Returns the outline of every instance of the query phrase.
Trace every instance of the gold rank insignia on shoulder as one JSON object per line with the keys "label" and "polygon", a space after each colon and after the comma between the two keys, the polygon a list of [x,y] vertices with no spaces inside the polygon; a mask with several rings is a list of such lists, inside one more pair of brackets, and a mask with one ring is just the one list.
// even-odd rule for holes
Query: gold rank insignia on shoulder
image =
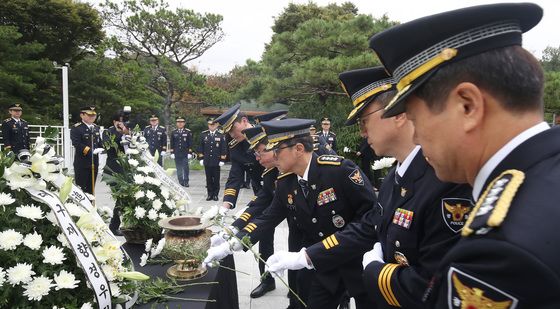
{"label": "gold rank insignia on shoulder", "polygon": [[262,177],[263,177],[268,173],[273,170],[274,170],[275,167],[272,167],[274,168],[270,168],[265,170],[264,171],[261,176]]}
{"label": "gold rank insignia on shoulder", "polygon": [[317,163],[323,165],[341,165],[341,164],[344,159],[344,157],[332,155],[322,155],[317,158]]}
{"label": "gold rank insignia on shoulder", "polygon": [[446,225],[455,233],[461,231],[465,223],[468,219],[471,211],[473,207],[471,200],[462,198],[445,198],[441,200],[441,203],[443,219]]}
{"label": "gold rank insignia on shoulder", "polygon": [[283,173],[279,175],[278,174],[277,180],[279,180],[293,174],[292,172],[287,172],[289,173]]}
{"label": "gold rank insignia on shoulder", "polygon": [[238,145],[240,143],[236,140],[233,140],[229,142],[229,148],[231,149]]}
{"label": "gold rank insignia on shoulder", "polygon": [[474,233],[478,235],[483,235],[489,232],[492,228],[500,226],[506,216],[512,201],[518,189],[524,181],[525,175],[522,171],[512,169],[505,171],[488,185],[485,191],[478,200],[462,231],[462,236],[468,236]]}
{"label": "gold rank insignia on shoulder", "polygon": [[447,283],[450,289],[450,293],[448,293],[448,302],[451,308],[488,308],[501,309],[516,308],[518,304],[518,299],[497,287],[490,284],[480,279],[470,275],[452,266],[447,273]]}
{"label": "gold rank insignia on shoulder", "polygon": [[348,177],[353,183],[357,185],[362,186],[364,185],[364,181],[361,174],[359,169],[355,169]]}

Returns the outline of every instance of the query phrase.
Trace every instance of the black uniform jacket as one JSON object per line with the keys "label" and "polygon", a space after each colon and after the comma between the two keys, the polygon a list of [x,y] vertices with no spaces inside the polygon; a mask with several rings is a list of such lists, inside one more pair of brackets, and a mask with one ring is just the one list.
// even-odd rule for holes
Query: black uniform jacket
{"label": "black uniform jacket", "polygon": [[146,139],[147,144],[148,142],[150,153],[155,154],[156,149],[160,154],[162,151],[166,151],[167,143],[167,136],[166,132],[165,127],[161,126],[157,126],[155,130],[150,126],[146,126],[143,131],[143,135]]}
{"label": "black uniform jacket", "polygon": [[[473,207],[471,197],[472,188],[468,186],[442,182],[437,178],[433,169],[427,162],[421,150],[415,156],[402,178],[398,177],[398,184],[395,179],[396,167],[389,173],[381,187],[376,212],[382,214],[381,223],[370,219],[370,223],[362,221],[362,225],[350,230],[355,232],[341,237],[340,242],[356,243],[356,247],[363,248],[365,241],[364,237],[375,238],[372,234],[376,229],[383,251],[383,258],[386,263],[376,262],[370,263],[363,272],[364,283],[368,288],[369,295],[373,297],[379,308],[401,307],[408,308],[423,307],[422,297],[427,286],[442,258],[459,240],[461,230]],[[370,240],[368,251],[374,245]]]}
{"label": "black uniform jacket", "polygon": [[239,230],[240,230],[244,227],[250,222],[261,215],[266,208],[270,206],[274,197],[276,185],[276,181],[279,173],[277,168],[273,167],[275,168],[268,169],[264,171],[262,176],[263,180],[263,184],[261,189],[248,205],[248,207],[240,216],[240,217],[231,224]]}
{"label": "black uniform jacket", "polygon": [[218,166],[220,161],[225,161],[227,154],[227,145],[224,134],[216,130],[213,138],[209,130],[206,130],[200,133],[200,144],[198,148],[197,147],[198,158],[204,160],[204,166]]}
{"label": "black uniform jacket", "polygon": [[331,149],[335,151],[336,153],[337,149],[336,134],[330,131],[329,132],[327,136],[325,136],[323,131],[321,131],[317,132],[318,135],[324,137],[325,141],[330,145]]}
{"label": "black uniform jacket", "polygon": [[175,158],[184,158],[188,156],[192,151],[192,134],[189,129],[183,128],[182,131],[180,129],[176,129],[172,131],[170,139],[170,146],[173,151]]}
{"label": "black uniform jacket", "polygon": [[91,168],[92,160],[92,155],[96,168],[98,165],[98,155],[93,155],[93,150],[97,148],[102,148],[102,143],[99,128],[100,127],[94,124],[91,131],[86,124],[82,122],[75,124],[71,131],[71,137],[72,143],[75,148],[74,161],[74,168]]}
{"label": "black uniform jacket", "polygon": [[557,229],[560,216],[560,127],[555,127],[531,137],[513,150],[491,173],[473,211],[472,221],[467,222],[461,239],[442,260],[440,271],[430,299],[437,299],[437,306],[432,303],[428,307],[447,308],[483,308],[514,308],[518,309],[535,308],[560,308],[560,234]]}
{"label": "black uniform jacket", "polygon": [[[242,141],[230,143],[230,153],[231,167],[229,175],[225,185],[223,201],[231,203],[233,207],[235,207],[240,188],[244,181],[244,172],[248,173],[252,181],[254,191],[257,193],[261,189],[260,184],[262,180],[262,174],[264,169],[257,161],[254,154],[249,149],[249,143],[245,140]],[[257,188],[254,187],[258,184]]]}
{"label": "black uniform jacket", "polygon": [[[332,239],[333,234],[344,229],[350,222],[360,220],[361,216],[376,203],[376,197],[368,180],[353,162],[337,156],[318,156],[313,154],[308,174],[309,195],[306,199],[298,182],[298,177],[294,174],[290,173],[279,176],[275,195],[272,203],[259,218],[248,224],[237,236],[243,237],[249,234],[252,243],[256,243],[264,233],[274,228],[283,220],[287,218],[294,223],[301,232],[303,247],[309,247],[316,243],[327,243],[336,247],[336,241]],[[357,295],[365,292],[361,279],[361,255],[329,271],[318,270],[316,274],[318,282],[322,283],[328,290],[334,293],[340,284],[344,283],[351,295]]]}
{"label": "black uniform jacket", "polygon": [[[123,134],[122,132],[118,130],[113,126],[104,131],[103,137],[103,141],[105,148],[107,152],[106,167],[110,169],[109,173],[122,173],[123,169],[118,162],[118,151],[124,153],[124,148],[121,143]],[[116,148],[110,143],[113,137],[117,147]]]}
{"label": "black uniform jacket", "polygon": [[21,118],[18,124],[15,119],[11,118],[3,120],[2,127],[2,131],[4,147],[5,148],[13,151],[17,154],[20,150],[25,149],[30,149],[30,141],[28,123]]}

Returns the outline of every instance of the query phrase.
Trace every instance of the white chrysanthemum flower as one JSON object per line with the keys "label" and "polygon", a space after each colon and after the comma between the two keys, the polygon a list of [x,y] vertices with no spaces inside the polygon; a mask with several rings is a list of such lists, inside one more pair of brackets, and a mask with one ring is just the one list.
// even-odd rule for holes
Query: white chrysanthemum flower
{"label": "white chrysanthemum flower", "polygon": [[163,198],[167,200],[168,199],[169,199],[170,194],[168,189],[166,187],[162,187],[161,190],[161,194]]}
{"label": "white chrysanthemum flower", "polygon": [[147,216],[149,220],[154,220],[158,219],[158,212],[154,209],[150,209]]}
{"label": "white chrysanthemum flower", "polygon": [[57,240],[65,247],[70,248],[70,245],[66,237],[63,233],[61,233],[57,236]]}
{"label": "white chrysanthemum flower", "polygon": [[135,216],[137,219],[141,219],[145,217],[146,213],[146,210],[143,208],[139,206],[138,205],[135,209]]}
{"label": "white chrysanthemum flower", "polygon": [[144,191],[139,191],[134,194],[135,199],[137,199],[137,200],[141,198],[145,197],[145,195]]}
{"label": "white chrysanthemum flower", "polygon": [[74,217],[80,217],[88,211],[85,210],[81,207],[73,203],[69,202],[68,202],[64,204],[69,214]]}
{"label": "white chrysanthemum flower", "polygon": [[32,269],[32,265],[25,263],[19,263],[14,266],[6,270],[7,275],[9,283],[14,286],[21,283],[26,283],[32,280],[32,276],[36,274]]}
{"label": "white chrysanthemum flower", "polygon": [[149,252],[152,246],[153,240],[153,238],[151,238],[147,240],[145,244],[145,250],[143,251],[148,252]]}
{"label": "white chrysanthemum flower", "polygon": [[99,240],[99,236],[94,230],[88,229],[81,229],[82,232],[87,241],[90,243],[94,242]]}
{"label": "white chrysanthemum flower", "polygon": [[23,235],[20,233],[12,229],[11,229],[1,232],[0,233],[0,249],[7,250],[14,250],[19,245],[23,242]]}
{"label": "white chrysanthemum flower", "polygon": [[5,281],[6,275],[6,273],[2,267],[0,267],[0,288],[1,288],[6,280]]}
{"label": "white chrysanthemum flower", "polygon": [[121,291],[120,288],[117,283],[113,282],[108,283],[110,284],[111,293],[113,297],[117,297],[121,295]]}
{"label": "white chrysanthemum flower", "polygon": [[65,270],[61,270],[58,275],[54,275],[54,280],[56,284],[56,286],[55,290],[66,289],[73,289],[77,287],[80,282],[80,281],[76,279],[75,275]]}
{"label": "white chrysanthemum flower", "polygon": [[167,200],[166,199],[165,204],[169,209],[175,209],[176,207],[176,205],[174,201],[172,200]]}
{"label": "white chrysanthemum flower", "polygon": [[134,159],[133,160],[132,158],[128,160],[128,162],[131,166],[136,167],[140,164],[139,163],[138,160]]}
{"label": "white chrysanthemum flower", "polygon": [[386,168],[390,168],[394,163],[396,159],[391,157],[385,157],[378,160],[375,160],[373,166],[372,164],[372,169],[374,170],[378,170]]}
{"label": "white chrysanthemum flower", "polygon": [[52,280],[47,277],[41,276],[35,278],[31,281],[24,285],[24,295],[27,296],[30,301],[41,301],[42,297],[48,295],[50,290],[55,284],[52,284]]}
{"label": "white chrysanthemum flower", "polygon": [[2,192],[1,194],[0,192],[0,206],[7,205],[9,205],[15,202],[15,199],[10,195],[12,194]]}
{"label": "white chrysanthemum flower", "polygon": [[116,279],[117,273],[118,271],[112,265],[108,264],[102,264],[101,267],[108,281],[113,281]]}
{"label": "white chrysanthemum flower", "polygon": [[147,190],[145,196],[146,194],[146,196],[149,200],[153,200],[156,196],[155,192],[151,191],[152,190]]}
{"label": "white chrysanthemum flower", "polygon": [[152,177],[148,177],[150,178],[148,182],[148,179],[147,182],[154,185],[159,186],[161,185],[161,180],[157,178]]}
{"label": "white chrysanthemum flower", "polygon": [[38,250],[40,247],[43,241],[42,238],[42,236],[35,231],[33,234],[27,234],[23,242],[24,245],[33,250]]}
{"label": "white chrysanthemum flower", "polygon": [[147,175],[152,172],[152,169],[150,167],[146,166],[140,166],[142,167],[138,167],[137,170]]}
{"label": "white chrysanthemum flower", "polygon": [[147,264],[148,256],[149,258],[148,254],[144,253],[145,254],[141,254],[143,255],[141,256],[139,265],[143,267],[144,266]]}
{"label": "white chrysanthemum flower", "polygon": [[145,177],[139,174],[137,174],[133,176],[135,184],[139,184],[140,185],[145,183]]}
{"label": "white chrysanthemum flower", "polygon": [[168,217],[167,214],[163,213],[165,212],[160,212],[159,214],[159,218],[162,219],[164,219]]}
{"label": "white chrysanthemum flower", "polygon": [[102,206],[97,208],[100,215],[108,217],[112,217],[112,215],[113,211],[108,207],[106,206]]}
{"label": "white chrysanthemum flower", "polygon": [[152,206],[153,208],[154,209],[158,211],[160,210],[163,204],[161,200],[157,199],[153,202]]}
{"label": "white chrysanthemum flower", "polygon": [[49,211],[45,216],[46,219],[52,223],[52,225],[57,226],[58,226],[58,222],[53,211]]}
{"label": "white chrysanthemum flower", "polygon": [[35,221],[44,217],[44,215],[40,207],[32,205],[25,205],[16,208],[16,215],[22,217]]}
{"label": "white chrysanthemum flower", "polygon": [[62,264],[63,262],[66,258],[62,248],[53,245],[48,247],[43,250],[42,254],[44,258],[43,263],[54,265]]}
{"label": "white chrysanthemum flower", "polygon": [[85,303],[79,308],[82,309],[93,309],[93,307],[91,303],[89,302]]}
{"label": "white chrysanthemum flower", "polygon": [[125,151],[125,153],[131,155],[129,154],[136,155],[134,154],[139,154],[139,151],[137,149],[129,148]]}

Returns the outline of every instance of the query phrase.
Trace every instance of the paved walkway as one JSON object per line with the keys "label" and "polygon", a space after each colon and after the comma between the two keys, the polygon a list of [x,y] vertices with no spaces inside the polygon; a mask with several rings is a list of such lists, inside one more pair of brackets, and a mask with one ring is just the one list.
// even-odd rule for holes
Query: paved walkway
{"label": "paved walkway", "polygon": [[[235,258],[236,268],[241,271],[252,274],[248,275],[238,272],[237,275],[237,280],[239,295],[239,304],[241,309],[254,309],[265,308],[267,309],[286,308],[288,304],[287,294],[288,290],[279,280],[276,280],[276,290],[268,293],[264,296],[257,299],[253,299],[249,297],[250,292],[259,284],[260,276],[257,263],[251,252],[235,253]],[[190,171],[190,187],[186,188],[192,199],[191,210],[201,206],[206,209],[219,202],[211,201],[206,201],[205,176],[203,171]],[[114,201],[112,200],[109,187],[104,183],[100,181],[101,177],[97,177],[99,178],[96,185],[96,197],[98,205],[105,205],[111,208],[114,208]],[[275,237],[275,250],[287,250],[287,241],[288,231],[286,222],[284,221],[276,228]],[[238,211],[249,202],[253,195],[252,189],[242,189],[238,198],[238,206],[234,211]],[[220,198],[231,166],[227,165],[222,168],[221,175],[221,185]],[[255,250],[258,250],[258,246],[255,246]],[[286,274],[284,280],[287,282]]]}

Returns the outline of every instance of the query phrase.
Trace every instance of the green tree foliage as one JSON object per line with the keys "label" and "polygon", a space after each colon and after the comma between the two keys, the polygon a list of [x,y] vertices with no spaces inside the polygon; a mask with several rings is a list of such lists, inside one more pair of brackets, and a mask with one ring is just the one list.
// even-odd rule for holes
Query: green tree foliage
{"label": "green tree foliage", "polygon": [[32,123],[51,123],[50,118],[58,116],[48,104],[41,104],[47,102],[52,102],[52,89],[55,79],[54,71],[50,62],[45,59],[38,59],[38,55],[44,50],[44,45],[34,42],[28,42],[20,43],[22,36],[14,26],[0,26],[0,107],[2,111],[6,111],[8,106],[14,103],[24,103],[24,118],[28,120]]}
{"label": "green tree foliage", "polygon": [[[545,72],[545,82],[544,97],[545,111],[549,113],[560,114],[560,48],[548,47],[542,53],[541,63]],[[546,119],[551,121],[553,119]]]}
{"label": "green tree foliage", "polygon": [[129,59],[143,59],[142,65],[149,63],[152,70],[152,80],[145,86],[151,91],[161,97],[163,102],[163,117],[168,124],[172,110],[180,100],[184,92],[188,91],[194,82],[187,80],[197,74],[189,71],[185,66],[191,61],[200,57],[210,48],[222,39],[223,33],[221,26],[222,16],[214,14],[200,14],[188,9],[181,9],[171,10],[164,0],[126,0],[121,4],[107,0],[103,6],[103,17],[108,27],[118,33],[112,39],[115,52],[122,57]]}
{"label": "green tree foliage", "polygon": [[45,47],[35,56],[62,63],[67,62],[71,63],[82,58],[84,53],[98,45],[104,36],[101,20],[97,11],[86,3],[68,0],[2,0],[0,4],[0,25],[16,26],[21,35],[20,42],[36,42],[41,44]]}

